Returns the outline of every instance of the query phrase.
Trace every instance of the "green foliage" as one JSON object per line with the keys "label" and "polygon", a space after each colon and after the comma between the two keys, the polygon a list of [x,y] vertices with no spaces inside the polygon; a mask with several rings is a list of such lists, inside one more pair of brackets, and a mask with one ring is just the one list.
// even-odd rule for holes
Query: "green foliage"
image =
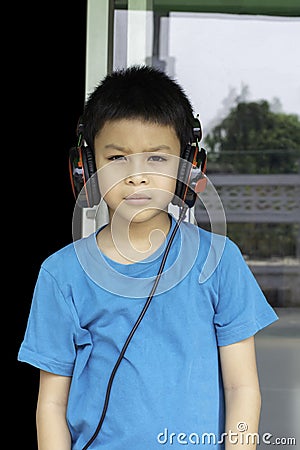
{"label": "green foliage", "polygon": [[300,157],[300,121],[298,115],[271,111],[270,104],[265,100],[257,102],[239,102],[220,123],[212,129],[205,139],[205,145],[209,153],[210,171],[227,173],[231,172],[240,173],[266,174],[275,173],[298,173]]}
{"label": "green foliage", "polygon": [[295,224],[257,223],[229,223],[227,226],[227,235],[237,242],[243,254],[251,259],[258,259],[279,258],[294,257],[296,253],[297,234],[299,233],[299,226]]}
{"label": "green foliage", "polygon": [[[239,101],[237,97],[235,106],[231,108],[227,116],[217,125],[211,131],[205,139],[205,146],[208,152],[209,166],[209,174],[215,172],[221,173],[256,174],[284,174],[300,172],[300,121],[298,115],[281,113],[280,100],[277,101],[277,113],[266,100],[254,102]],[[287,256],[294,257],[297,253],[297,237],[299,233],[299,224],[261,223],[249,222],[251,223],[227,223],[227,233],[229,237],[238,243],[244,255],[252,259],[267,259],[271,257],[277,257],[282,258]]]}

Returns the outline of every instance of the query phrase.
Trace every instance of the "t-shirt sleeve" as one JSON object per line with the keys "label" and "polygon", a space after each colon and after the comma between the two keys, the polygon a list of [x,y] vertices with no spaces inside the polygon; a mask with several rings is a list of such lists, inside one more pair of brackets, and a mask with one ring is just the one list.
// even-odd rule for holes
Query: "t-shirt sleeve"
{"label": "t-shirt sleeve", "polygon": [[24,338],[19,350],[18,357],[19,361],[26,362],[43,370],[60,375],[67,376],[71,376],[73,371],[73,365],[75,358],[75,325],[74,316],[69,305],[61,291],[55,279],[49,272],[42,267],[39,274],[36,284]]}
{"label": "t-shirt sleeve", "polygon": [[242,340],[252,336],[260,330],[269,325],[278,319],[276,313],[268,302],[251,271],[245,261],[237,245],[228,239],[218,268],[219,274],[219,291],[214,320],[218,345],[221,346],[228,345]]}

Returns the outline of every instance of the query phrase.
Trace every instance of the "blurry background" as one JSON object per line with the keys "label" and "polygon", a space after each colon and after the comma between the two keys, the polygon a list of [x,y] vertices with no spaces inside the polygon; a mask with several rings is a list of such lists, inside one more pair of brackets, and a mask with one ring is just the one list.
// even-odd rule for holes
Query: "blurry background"
{"label": "blurry background", "polygon": [[[86,97],[106,74],[114,69],[144,63],[160,68],[177,80],[185,89],[202,123],[204,134],[202,144],[208,152],[208,177],[221,199],[226,218],[227,233],[240,247],[247,262],[280,320],[257,335],[257,356],[263,396],[263,403],[260,436],[270,432],[272,444],[278,436],[277,448],[299,448],[300,439],[297,435],[300,421],[300,202],[300,60],[298,54],[300,39],[300,4],[294,0],[243,1],[165,0],[80,0],[75,6],[70,3],[63,12],[60,4],[50,3],[33,14],[28,5],[11,22],[19,36],[18,46],[14,53],[17,67],[13,76],[18,112],[17,128],[22,152],[16,153],[19,161],[22,195],[17,215],[27,220],[18,221],[17,236],[20,243],[18,265],[21,275],[26,266],[26,280],[17,296],[17,342],[12,355],[18,377],[15,408],[21,429],[19,449],[23,444],[35,450],[35,407],[38,375],[36,370],[14,361],[24,332],[34,284],[40,264],[46,256],[72,240],[72,218],[74,201],[70,187],[67,163],[69,147],[75,144],[75,128]],[[199,225],[209,229],[212,225],[204,204],[209,205],[209,211],[214,216],[216,205],[210,202],[209,192],[197,200],[193,213]],[[93,210],[83,210],[77,235],[88,235],[95,225]],[[26,56],[26,63],[18,64],[21,55]],[[265,449],[268,444],[261,442],[259,448]]]}

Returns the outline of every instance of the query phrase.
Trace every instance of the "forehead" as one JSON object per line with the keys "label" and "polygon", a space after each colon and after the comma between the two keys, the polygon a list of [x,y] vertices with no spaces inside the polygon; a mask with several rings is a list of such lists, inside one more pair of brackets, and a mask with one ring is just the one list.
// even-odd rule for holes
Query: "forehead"
{"label": "forehead", "polygon": [[176,155],[180,150],[180,142],[176,132],[173,127],[150,122],[143,121],[138,119],[134,119],[130,120],[126,119],[116,120],[106,122],[102,128],[97,134],[95,138],[95,151],[108,145],[112,145],[138,151],[159,147],[169,147]]}

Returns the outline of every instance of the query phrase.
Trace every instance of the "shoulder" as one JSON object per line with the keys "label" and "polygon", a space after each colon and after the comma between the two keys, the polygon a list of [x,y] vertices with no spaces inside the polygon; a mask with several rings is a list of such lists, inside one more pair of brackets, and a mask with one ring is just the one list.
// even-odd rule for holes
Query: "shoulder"
{"label": "shoulder", "polygon": [[181,227],[183,243],[185,247],[190,249],[190,252],[194,252],[196,247],[198,247],[197,253],[196,264],[198,269],[201,274],[199,280],[203,282],[207,281],[217,270],[220,272],[227,271],[229,268],[241,266],[246,264],[238,245],[225,235],[220,234],[209,231],[189,222],[183,222]]}
{"label": "shoulder", "polygon": [[233,244],[235,247],[235,245],[226,235],[222,235],[211,231],[206,230],[197,225],[190,222],[183,222],[180,226],[184,236],[185,234],[189,239],[193,239],[197,238],[201,240],[202,245],[209,246],[213,245],[214,246],[227,243],[228,240],[229,245]]}
{"label": "shoulder", "polygon": [[199,239],[201,243],[202,250],[211,250],[216,251],[219,253],[222,249],[222,256],[226,257],[234,255],[241,256],[241,251],[239,246],[226,235],[220,234],[210,231],[204,229],[193,223],[184,221],[180,226],[182,236],[190,241],[194,242],[195,239]]}
{"label": "shoulder", "polygon": [[42,267],[48,269],[55,266],[58,263],[64,262],[64,261],[68,260],[68,261],[74,257],[74,243],[71,243],[61,248],[47,257],[42,263]]}
{"label": "shoulder", "polygon": [[88,237],[82,238],[67,245],[61,248],[47,257],[41,264],[41,268],[54,275],[55,276],[60,273],[64,272],[64,273],[78,270],[78,267],[80,267],[80,255],[85,255],[83,254],[89,253],[89,247],[91,247],[95,239],[94,233]]}

